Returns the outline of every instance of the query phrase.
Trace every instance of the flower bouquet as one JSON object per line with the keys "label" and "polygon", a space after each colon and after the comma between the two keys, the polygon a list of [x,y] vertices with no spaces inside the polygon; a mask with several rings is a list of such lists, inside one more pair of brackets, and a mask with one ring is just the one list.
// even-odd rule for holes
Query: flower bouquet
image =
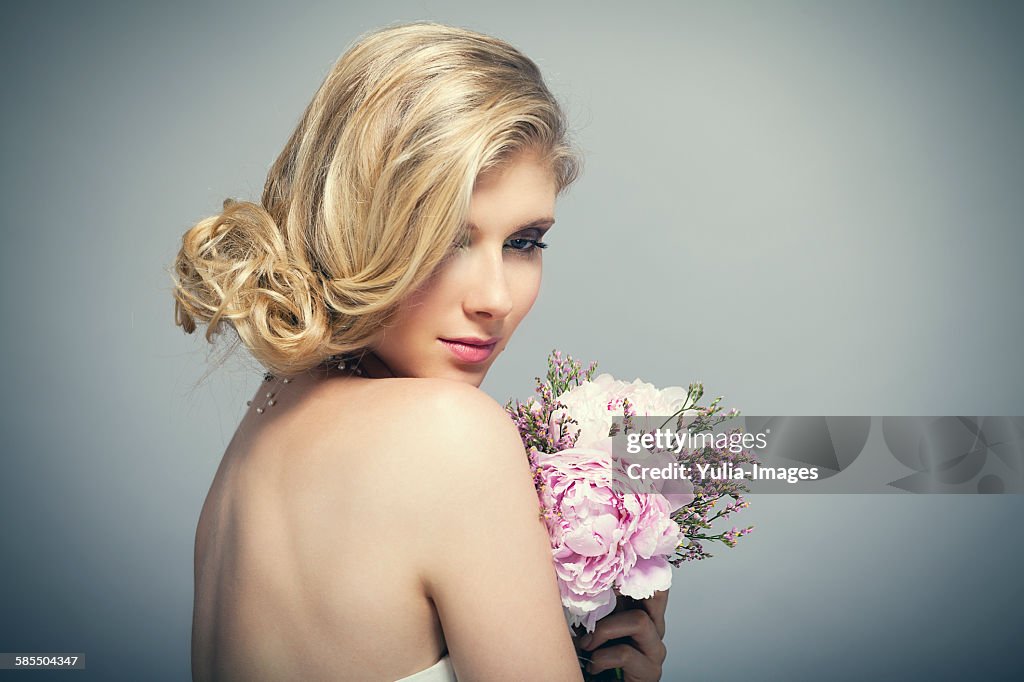
{"label": "flower bouquet", "polygon": [[[536,395],[524,402],[510,400],[505,407],[517,426],[530,460],[542,516],[548,530],[560,593],[568,624],[576,634],[594,631],[597,621],[633,600],[646,599],[671,586],[672,567],[711,556],[702,543],[717,540],[731,547],[754,527],[711,533],[712,524],[748,506],[741,493],[749,491],[741,480],[692,481],[687,478],[659,481],[656,488],[635,484],[626,473],[633,460],[612,448],[615,435],[650,433],[676,419],[676,433],[703,433],[738,413],[735,409],[720,415],[719,396],[705,408],[697,404],[704,392],[701,384],[660,389],[638,379],[630,384],[603,373],[595,378],[596,362],[584,370],[579,362],[556,351],[549,356],[546,381],[537,377]],[[647,465],[689,465],[753,462],[752,454],[716,447],[713,443],[699,448],[643,448],[642,457]],[[671,415],[668,420],[652,423],[648,417]]]}

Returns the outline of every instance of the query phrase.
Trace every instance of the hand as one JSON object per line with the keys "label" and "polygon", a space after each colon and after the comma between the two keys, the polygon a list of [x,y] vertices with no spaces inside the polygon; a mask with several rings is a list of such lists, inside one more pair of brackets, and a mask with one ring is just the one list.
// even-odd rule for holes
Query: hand
{"label": "hand", "polygon": [[[620,668],[625,682],[648,682],[660,680],[667,651],[662,641],[665,633],[665,614],[668,598],[668,590],[656,592],[651,598],[640,601],[618,595],[616,607],[612,613],[598,621],[594,632],[574,639],[579,655],[591,661],[584,669],[591,675]],[[613,676],[602,675],[600,679],[617,679]]]}

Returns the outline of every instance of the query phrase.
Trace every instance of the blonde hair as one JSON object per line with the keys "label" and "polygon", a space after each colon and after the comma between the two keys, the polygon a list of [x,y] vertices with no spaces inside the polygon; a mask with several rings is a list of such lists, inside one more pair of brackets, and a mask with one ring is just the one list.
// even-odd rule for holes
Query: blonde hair
{"label": "blonde hair", "polygon": [[428,280],[464,227],[475,180],[480,173],[506,162],[515,152],[531,150],[550,164],[559,195],[578,176],[581,160],[567,137],[566,118],[535,63],[504,41],[482,34],[429,21],[382,28],[361,37],[333,66],[268,175],[260,204],[226,199],[221,213],[201,221],[185,233],[173,269],[176,324],[192,334],[197,322],[206,323],[208,342],[228,324],[260,363],[275,374],[292,375],[315,366],[328,358],[365,349],[407,295]]}

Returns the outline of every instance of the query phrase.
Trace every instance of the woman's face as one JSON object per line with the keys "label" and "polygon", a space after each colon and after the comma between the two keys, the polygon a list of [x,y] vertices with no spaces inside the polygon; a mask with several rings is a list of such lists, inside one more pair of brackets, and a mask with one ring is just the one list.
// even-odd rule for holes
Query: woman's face
{"label": "woman's face", "polygon": [[410,296],[372,348],[396,376],[447,378],[479,386],[489,369],[535,301],[541,281],[542,267],[541,247],[535,246],[554,222],[556,190],[553,171],[531,152],[521,152],[499,167],[478,176],[469,207],[469,241],[457,247],[426,284]]}

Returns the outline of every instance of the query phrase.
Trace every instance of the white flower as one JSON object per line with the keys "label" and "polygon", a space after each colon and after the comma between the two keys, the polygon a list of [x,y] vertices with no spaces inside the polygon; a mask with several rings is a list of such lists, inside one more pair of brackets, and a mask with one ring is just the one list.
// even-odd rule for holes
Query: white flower
{"label": "white flower", "polygon": [[[566,425],[567,429],[579,429],[576,447],[586,447],[608,437],[614,418],[623,416],[623,399],[628,399],[636,415],[635,424],[639,430],[652,430],[660,425],[654,423],[646,424],[642,418],[648,416],[668,417],[684,406],[688,390],[677,386],[659,389],[652,384],[637,379],[630,383],[618,380],[606,372],[558,396],[557,400],[566,405],[566,410],[557,410],[553,415],[553,422],[559,422],[564,412],[577,421],[578,425]],[[698,414],[697,410],[687,409],[683,415],[690,416]]]}

